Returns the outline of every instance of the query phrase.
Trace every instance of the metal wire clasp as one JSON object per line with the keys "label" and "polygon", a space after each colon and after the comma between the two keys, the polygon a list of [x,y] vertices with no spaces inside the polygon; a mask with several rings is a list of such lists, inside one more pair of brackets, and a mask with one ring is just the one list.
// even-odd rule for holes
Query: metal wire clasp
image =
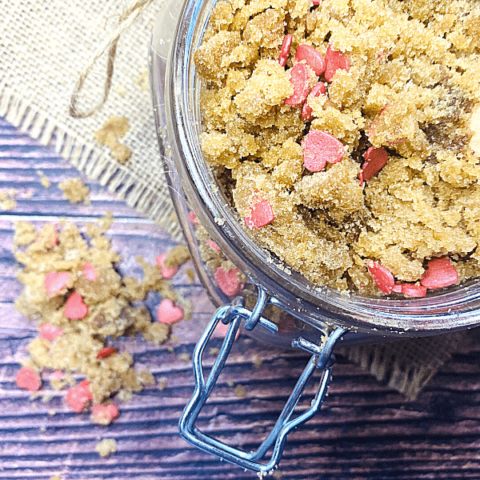
{"label": "metal wire clasp", "polygon": [[[274,323],[262,316],[265,306],[270,303],[280,306],[276,298],[268,298],[264,290],[259,287],[259,296],[255,308],[251,311],[244,307],[243,299],[239,298],[231,305],[222,306],[217,310],[196,346],[193,355],[193,365],[195,381],[195,390],[179,421],[180,435],[191,444],[202,450],[241,467],[257,472],[267,473],[273,470],[279,463],[288,434],[295,428],[308,420],[320,409],[327,391],[334,359],[331,352],[337,340],[345,333],[344,329],[338,327],[332,331],[321,345],[316,345],[300,337],[292,342],[292,345],[312,353],[312,357],[306,366],[269,435],[254,452],[247,452],[227,445],[203,433],[194,426],[200,412],[214,387],[229,354],[242,320],[245,320],[245,329],[252,330],[258,325],[275,333],[279,330]],[[206,345],[219,321],[230,325],[218,356],[206,381],[203,374],[202,357]],[[304,390],[316,368],[323,370],[318,390],[309,409],[295,418],[291,419],[294,410]],[[273,445],[273,454],[267,463],[259,462]]]}

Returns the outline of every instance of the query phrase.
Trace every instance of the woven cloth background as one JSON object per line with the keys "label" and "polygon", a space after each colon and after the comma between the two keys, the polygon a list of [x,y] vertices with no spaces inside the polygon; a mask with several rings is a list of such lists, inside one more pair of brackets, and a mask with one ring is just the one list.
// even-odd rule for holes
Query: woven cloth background
{"label": "woven cloth background", "polygon": [[[150,94],[148,90],[140,87],[138,79],[147,70],[147,51],[155,18],[165,10],[165,0],[156,0],[121,37],[118,47],[111,92],[107,103],[91,117],[84,119],[72,119],[68,113],[71,93],[81,70],[87,66],[96,48],[117,26],[119,16],[128,5],[122,0],[16,0],[4,3],[0,20],[0,115],[44,144],[52,143],[61,155],[89,177],[98,180],[110,191],[125,199],[127,203],[152,218],[175,237],[182,236],[179,227],[175,221],[158,151]],[[414,398],[465,337],[465,333],[456,333],[447,336],[399,342],[391,345],[354,347],[344,352],[351,360],[409,397]],[[125,164],[120,166],[113,158],[108,149],[95,142],[93,132],[101,127],[106,120],[113,115],[128,117],[130,129],[122,141],[133,151],[132,158]],[[102,58],[95,66],[86,83],[81,96],[80,108],[93,106],[102,98],[106,71],[106,58]]]}
{"label": "woven cloth background", "polygon": [[[77,119],[69,117],[70,96],[81,70],[87,66],[96,48],[118,25],[119,14],[127,7],[124,0],[47,0],[16,0],[3,4],[0,20],[0,115],[45,144],[52,142],[58,152],[91,178],[97,179],[110,190],[126,200],[128,204],[144,212],[175,236],[180,236],[179,224],[171,221],[172,207],[165,182],[159,155],[149,91],[139,85],[139,77],[146,73],[148,49],[154,20],[164,6],[164,0],[155,1],[120,38],[110,96],[106,105],[89,118]],[[124,165],[119,165],[111,156],[108,148],[97,144],[93,135],[111,115],[127,116],[131,127],[122,141],[133,151],[132,158]],[[90,108],[102,98],[106,71],[106,54],[94,66],[80,96],[80,108]]]}

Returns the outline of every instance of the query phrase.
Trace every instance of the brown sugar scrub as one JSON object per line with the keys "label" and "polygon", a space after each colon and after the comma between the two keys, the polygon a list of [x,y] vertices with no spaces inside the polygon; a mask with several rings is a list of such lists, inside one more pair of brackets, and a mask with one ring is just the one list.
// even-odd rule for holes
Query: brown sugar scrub
{"label": "brown sugar scrub", "polygon": [[[96,223],[88,224],[84,236],[74,224],[63,221],[57,225],[49,223],[37,230],[34,225],[22,221],[17,223],[14,240],[16,259],[22,266],[16,277],[25,288],[15,303],[17,310],[29,318],[37,321],[39,334],[28,346],[29,357],[22,362],[23,366],[17,373],[16,382],[19,387],[35,392],[41,388],[42,380],[49,379],[52,388],[59,390],[69,387],[64,398],[70,409],[76,412],[90,410],[93,423],[107,425],[119,415],[119,409],[113,402],[129,400],[134,392],[140,392],[147,384],[155,384],[155,378],[148,370],[138,371],[134,368],[132,354],[110,345],[118,337],[141,334],[146,340],[158,345],[166,341],[170,335],[171,325],[189,314],[190,306],[171,285],[159,265],[150,265],[141,258],[137,259],[144,271],[144,278],[140,281],[132,277],[119,275],[116,267],[121,258],[111,247],[110,239],[105,235],[113,220],[110,214]],[[158,307],[157,321],[153,321],[148,309],[141,303],[150,291],[159,292],[163,298]],[[179,263],[186,260],[178,248],[172,255]],[[71,374],[77,374],[86,378],[77,384]]]}
{"label": "brown sugar scrub", "polygon": [[424,296],[428,289],[442,288],[480,275],[480,152],[473,149],[474,129],[479,130],[477,110],[480,102],[480,5],[477,1],[423,0],[220,0],[213,10],[203,41],[195,55],[196,69],[203,81],[200,104],[203,119],[202,150],[246,229],[257,243],[314,283],[343,291],[369,294],[398,293],[408,297]]}

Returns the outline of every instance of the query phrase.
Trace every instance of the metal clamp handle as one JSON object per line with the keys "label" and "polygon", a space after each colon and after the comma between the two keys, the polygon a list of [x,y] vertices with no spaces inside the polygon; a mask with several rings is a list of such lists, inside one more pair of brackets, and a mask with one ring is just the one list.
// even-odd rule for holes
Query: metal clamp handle
{"label": "metal clamp handle", "polygon": [[[247,452],[227,445],[203,433],[194,426],[199,414],[215,385],[232,347],[237,332],[242,320],[246,320],[246,325],[253,329],[257,324],[273,332],[277,332],[277,325],[260,316],[264,307],[269,301],[263,290],[259,288],[259,298],[253,312],[243,306],[243,299],[236,299],[236,305],[222,306],[217,310],[196,346],[193,355],[193,363],[195,382],[194,394],[185,409],[179,422],[180,435],[187,441],[201,450],[244,468],[257,472],[267,473],[273,470],[280,461],[288,434],[294,429],[312,417],[320,409],[327,391],[334,361],[332,350],[337,340],[345,333],[344,329],[337,327],[326,339],[320,347],[302,338],[297,339],[291,344],[313,354],[294,388],[270,434],[254,452]],[[219,321],[230,325],[218,356],[206,381],[203,374],[202,357],[206,345]],[[316,367],[323,370],[319,387],[311,406],[307,411],[293,419],[290,419],[297,404]],[[259,463],[273,444],[273,455],[267,463]],[[273,303],[278,304],[275,298]]]}

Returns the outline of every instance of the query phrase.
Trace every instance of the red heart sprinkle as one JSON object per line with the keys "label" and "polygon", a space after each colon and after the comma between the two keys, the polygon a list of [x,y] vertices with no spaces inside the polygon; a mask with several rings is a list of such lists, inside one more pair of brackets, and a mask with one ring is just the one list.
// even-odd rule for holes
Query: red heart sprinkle
{"label": "red heart sprinkle", "polygon": [[221,251],[217,244],[211,240],[209,239],[206,240],[206,241],[212,249],[217,251]]}
{"label": "red heart sprinkle", "polygon": [[50,323],[45,323],[40,326],[40,337],[47,340],[52,341],[59,337],[63,335],[64,332],[62,328],[55,326]]}
{"label": "red heart sprinkle", "polygon": [[306,121],[311,121],[313,117],[312,118],[313,109],[309,106],[308,101],[309,98],[315,98],[326,93],[325,83],[319,81],[314,87],[308,96],[303,106],[302,111],[302,118]]}
{"label": "red heart sprinkle", "polygon": [[179,268],[178,266],[172,268],[168,268],[164,266],[164,263],[167,255],[165,254],[161,254],[156,257],[156,261],[157,265],[161,268],[162,277],[165,279],[169,279],[173,277],[177,272]]}
{"label": "red heart sprinkle", "polygon": [[101,349],[100,349],[97,354],[97,359],[104,359],[118,352],[118,349],[114,347],[105,347]]}
{"label": "red heart sprinkle", "polygon": [[388,294],[388,293],[392,292],[395,285],[395,281],[393,276],[390,271],[381,265],[371,260],[367,260],[367,267],[369,272],[378,288],[384,293]]}
{"label": "red heart sprinkle", "polygon": [[427,269],[424,273],[422,278],[420,281],[421,285],[429,289],[434,289],[446,287],[455,284],[458,280],[458,274],[454,265],[453,265],[448,257],[443,257],[430,260],[427,265]]}
{"label": "red heart sprinkle", "polygon": [[403,294],[410,297],[425,297],[427,292],[427,288],[423,286],[419,285],[405,283],[401,285],[402,291]]}
{"label": "red heart sprinkle", "polygon": [[271,223],[275,218],[272,207],[268,200],[260,198],[255,200],[251,208],[250,217],[246,217],[245,220],[246,225],[251,229],[261,228]]}
{"label": "red heart sprinkle", "polygon": [[218,267],[214,274],[215,279],[223,293],[229,296],[235,295],[240,289],[240,284],[237,277],[238,269],[232,269],[227,271],[222,267]]}
{"label": "red heart sprinkle", "polygon": [[116,418],[119,414],[119,410],[117,406],[113,404],[104,405],[94,404],[92,409],[92,413],[91,418],[93,422],[102,425],[109,425],[115,417]]}
{"label": "red heart sprinkle", "polygon": [[83,267],[83,273],[86,279],[90,281],[94,281],[97,279],[96,270],[94,266],[94,265],[89,262],[86,262]]}
{"label": "red heart sprinkle", "polygon": [[70,276],[68,272],[50,272],[45,275],[44,284],[46,290],[48,294],[52,297],[56,295],[63,290],[70,280]]}
{"label": "red heart sprinkle", "polygon": [[183,318],[184,312],[182,308],[175,306],[172,300],[168,299],[163,299],[160,303],[157,310],[158,318],[158,322],[165,324],[171,324],[175,323],[179,321]]}
{"label": "red heart sprinkle", "polygon": [[310,91],[310,73],[309,68],[306,64],[302,63],[297,63],[290,71],[290,81],[294,87],[294,93],[289,97],[285,100],[285,104],[295,106],[300,105],[304,102],[308,95]]}
{"label": "red heart sprinkle", "polygon": [[41,385],[41,381],[39,376],[32,368],[24,366],[17,372],[15,380],[18,387],[28,390],[32,392],[39,390]]}
{"label": "red heart sprinkle", "polygon": [[398,293],[402,293],[402,285],[400,282],[399,284],[395,284],[392,289],[392,292]]}
{"label": "red heart sprinkle", "polygon": [[332,135],[325,131],[313,129],[302,140],[304,163],[305,168],[311,172],[317,172],[323,170],[327,163],[337,163],[342,160],[345,152],[344,145]]}
{"label": "red heart sprinkle", "polygon": [[383,147],[379,148],[369,147],[364,156],[366,162],[362,166],[361,177],[359,173],[359,178],[361,182],[361,187],[363,184],[363,180],[369,180],[385,166],[388,161],[388,153]]}
{"label": "red heart sprinkle", "polygon": [[88,311],[88,306],[84,302],[82,296],[75,291],[68,299],[65,305],[64,313],[66,317],[73,320],[76,319],[83,319],[87,315]]}
{"label": "red heart sprinkle", "polygon": [[292,34],[287,34],[285,37],[280,50],[279,58],[279,62],[282,67],[285,67],[287,61],[291,46],[293,37]]}
{"label": "red heart sprinkle", "polygon": [[319,5],[321,2],[321,0],[312,0],[312,4],[315,5]]}
{"label": "red heart sprinkle", "polygon": [[350,62],[349,58],[342,53],[338,51],[332,49],[331,45],[328,45],[325,58],[326,64],[325,74],[325,78],[328,82],[332,82],[335,74],[338,69],[346,70],[348,72],[350,68]]}
{"label": "red heart sprinkle", "polygon": [[301,44],[297,49],[295,57],[295,61],[298,62],[305,61],[308,66],[312,69],[317,76],[320,76],[325,70],[325,62],[324,58],[320,52],[313,47],[305,44]]}

